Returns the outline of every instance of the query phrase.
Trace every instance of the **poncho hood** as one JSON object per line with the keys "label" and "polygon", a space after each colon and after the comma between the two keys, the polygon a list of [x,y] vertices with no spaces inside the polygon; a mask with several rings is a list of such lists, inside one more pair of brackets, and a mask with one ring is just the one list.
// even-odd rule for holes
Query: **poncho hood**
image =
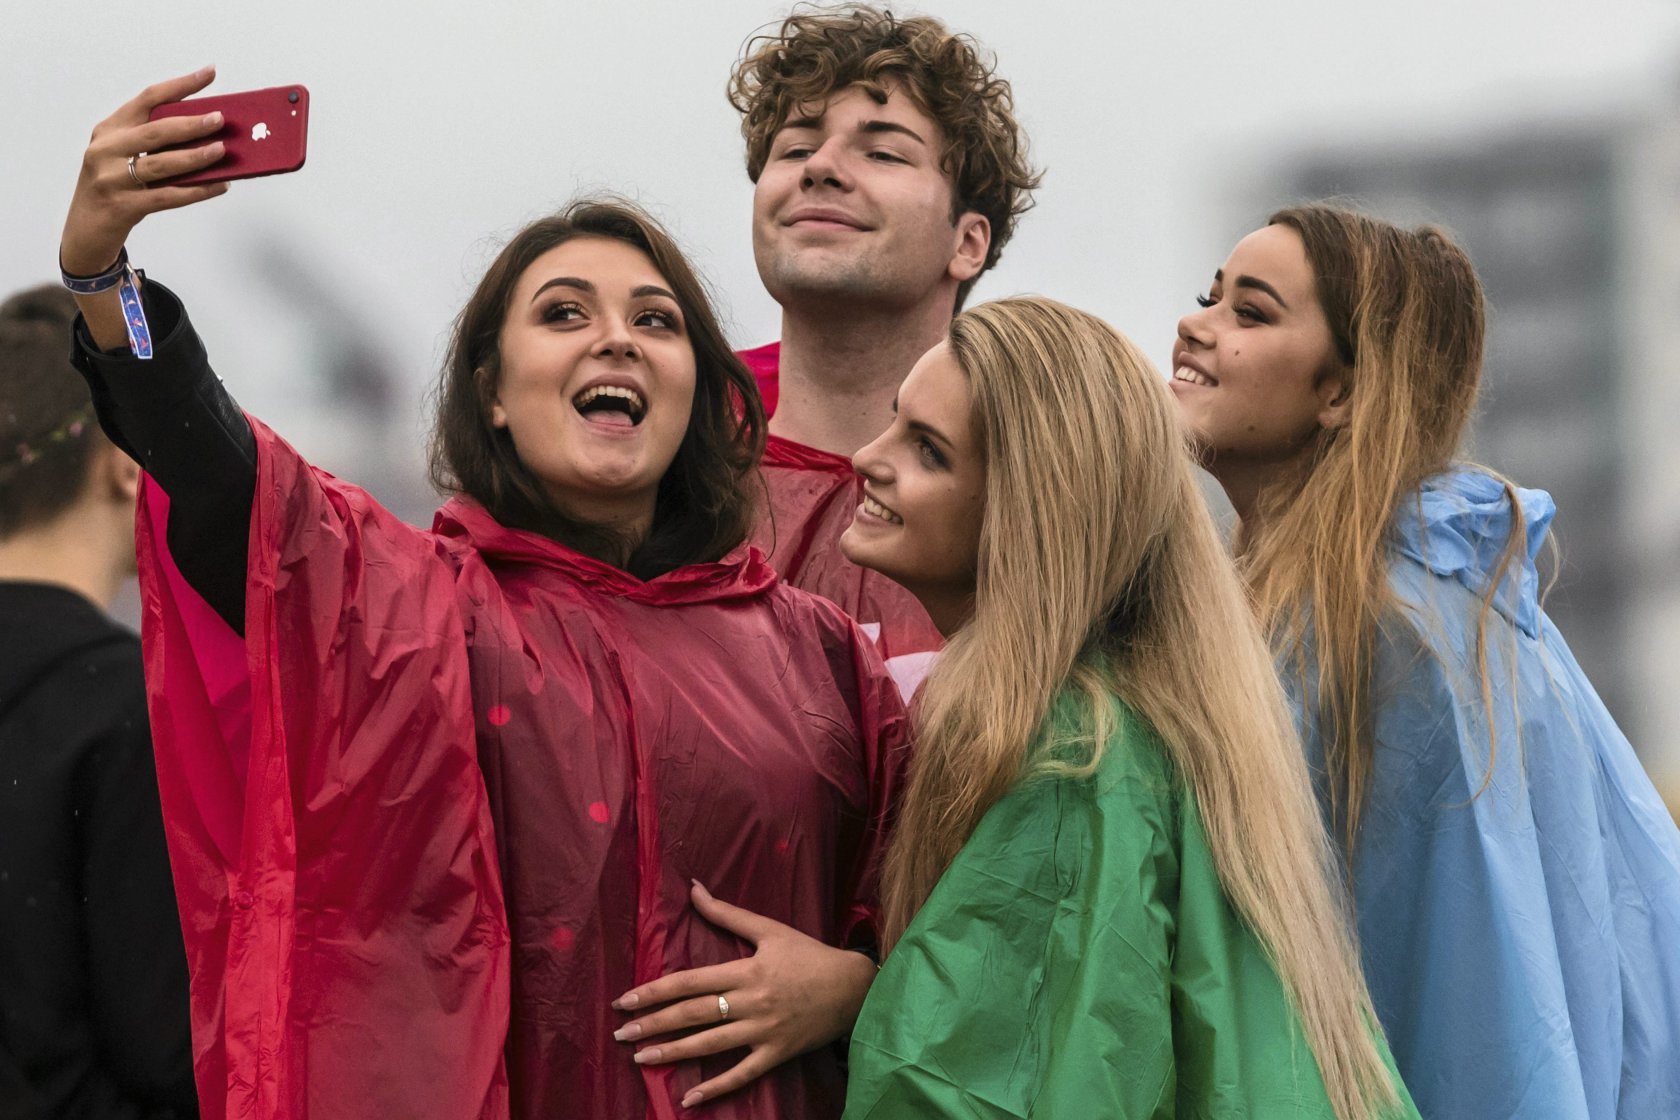
{"label": "poncho hood", "polygon": [[[1416,495],[1403,501],[1396,515],[1393,547],[1437,575],[1454,578],[1478,597],[1485,596],[1499,568],[1517,513],[1507,495],[1505,484],[1484,471],[1464,467],[1427,478]],[[1556,510],[1551,496],[1542,490],[1514,488],[1520,502],[1524,538],[1493,600],[1494,609],[1531,637],[1537,636],[1541,617],[1537,560]]]}
{"label": "poncho hood", "polygon": [[435,515],[433,530],[440,537],[469,545],[490,562],[514,563],[561,570],[574,580],[609,595],[651,605],[710,602],[759,596],[775,585],[778,577],[759,549],[743,544],[715,562],[689,565],[647,581],[534,532],[504,526],[474,500],[458,496],[448,501]]}

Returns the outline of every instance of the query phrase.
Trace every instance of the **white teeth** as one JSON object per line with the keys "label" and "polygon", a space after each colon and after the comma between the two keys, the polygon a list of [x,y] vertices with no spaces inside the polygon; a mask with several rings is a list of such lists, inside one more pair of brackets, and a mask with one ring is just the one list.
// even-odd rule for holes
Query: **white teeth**
{"label": "white teeth", "polygon": [[1187,366],[1177,366],[1173,373],[1173,379],[1186,382],[1200,386],[1211,387],[1217,384],[1214,380]]}
{"label": "white teeth", "polygon": [[581,409],[600,397],[609,396],[626,400],[639,412],[646,412],[646,406],[642,396],[634,390],[625,387],[602,385],[588,389],[575,398],[574,406]]}
{"label": "white teeth", "polygon": [[863,499],[863,507],[868,513],[894,524],[902,524],[902,518],[866,494]]}

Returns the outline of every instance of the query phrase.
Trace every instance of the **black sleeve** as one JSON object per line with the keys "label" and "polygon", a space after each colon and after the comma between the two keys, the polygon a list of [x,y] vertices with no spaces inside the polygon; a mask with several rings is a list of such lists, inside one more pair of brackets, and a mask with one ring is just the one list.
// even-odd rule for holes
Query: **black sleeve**
{"label": "black sleeve", "polygon": [[81,905],[90,999],[88,1011],[103,1070],[119,1093],[147,1116],[190,1117],[198,1114],[192,1064],[187,967],[164,834],[137,650],[123,662],[112,656],[93,659],[81,687],[94,694],[124,696],[106,733],[91,747],[80,770]]}
{"label": "black sleeve", "polygon": [[178,298],[162,285],[147,280],[141,292],[154,341],[153,358],[142,361],[126,352],[99,351],[79,316],[74,327],[71,360],[89,384],[99,421],[107,436],[147,471],[171,499],[167,535],[170,551],[187,582],[234,629],[243,634],[248,535],[256,480],[256,439],[245,416],[212,370],[203,346]]}

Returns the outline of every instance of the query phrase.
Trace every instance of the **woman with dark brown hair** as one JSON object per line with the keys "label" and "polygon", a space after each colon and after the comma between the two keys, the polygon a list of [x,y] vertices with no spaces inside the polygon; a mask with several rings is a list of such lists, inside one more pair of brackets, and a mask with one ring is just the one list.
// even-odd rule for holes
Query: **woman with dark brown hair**
{"label": "woman with dark brown hair", "polygon": [[[166,180],[220,158],[219,144],[158,151],[204,139],[221,123],[210,117],[146,123],[149,110],[207,86],[209,70],[150,88],[95,129],[64,231],[60,261],[84,311],[76,351],[106,429],[152,476],[140,515],[148,672],[162,795],[192,970],[197,1082],[207,1115],[469,1117],[670,1116],[705,1099],[716,1118],[837,1116],[844,1076],[832,1041],[849,1028],[875,969],[860,949],[876,941],[874,864],[893,794],[905,719],[896,688],[859,630],[833,605],[782,585],[746,537],[764,417],[750,376],[727,346],[699,282],[671,239],[633,206],[588,200],[526,227],[502,250],[459,317],[440,388],[432,473],[451,497],[426,533],[399,522],[362,491],[316,470],[227,396],[176,296],[128,270],[122,243],[143,216],[221,193]],[[633,1059],[624,1048],[633,986],[677,970],[713,985],[664,1013],[698,1032]],[[713,900],[698,877],[746,909]]]}

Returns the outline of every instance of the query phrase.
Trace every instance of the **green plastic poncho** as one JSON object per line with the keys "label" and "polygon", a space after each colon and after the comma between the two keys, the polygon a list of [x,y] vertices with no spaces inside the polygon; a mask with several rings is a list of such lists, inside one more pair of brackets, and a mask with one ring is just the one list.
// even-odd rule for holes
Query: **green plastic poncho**
{"label": "green plastic poncho", "polygon": [[[1178,780],[1156,735],[1142,719],[1115,699],[1113,731],[1094,776],[1039,776],[1020,783],[987,813],[882,967],[854,1029],[846,1120],[1037,1117],[1213,1119],[1333,1117],[1320,1072],[1279,978],[1255,936],[1231,907],[1218,878],[1195,803]],[[1065,741],[1081,725],[1079,701],[1064,695],[1051,713],[1041,742]],[[1395,1073],[1401,1118],[1418,1116]]]}

